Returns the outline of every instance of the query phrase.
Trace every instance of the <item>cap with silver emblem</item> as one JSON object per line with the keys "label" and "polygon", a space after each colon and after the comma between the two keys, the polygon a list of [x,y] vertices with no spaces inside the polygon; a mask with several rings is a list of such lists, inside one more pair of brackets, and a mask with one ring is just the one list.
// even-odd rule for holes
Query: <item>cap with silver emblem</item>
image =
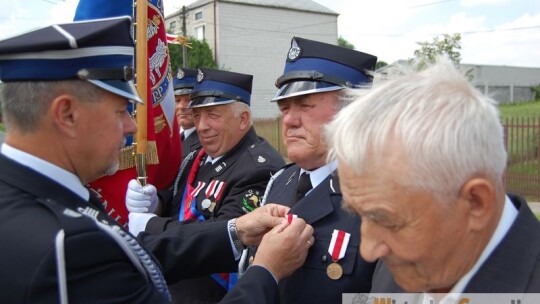
{"label": "cap with silver emblem", "polygon": [[285,98],[307,94],[339,90],[348,87],[353,88],[372,83],[372,78],[367,71],[374,71],[377,57],[369,54],[321,42],[306,39],[298,37],[294,37],[291,42],[291,47],[288,52],[286,64],[285,65],[284,74],[277,79],[276,86],[279,89],[272,101],[280,100]]}
{"label": "cap with silver emblem", "polygon": [[195,85],[197,82],[197,70],[193,69],[185,68],[179,68],[174,76],[173,82],[174,94],[177,95],[182,95],[191,94]]}
{"label": "cap with silver emblem", "polygon": [[191,101],[188,107],[190,108],[228,104],[236,101],[246,103],[249,107],[250,103],[253,76],[251,75],[207,68],[198,68],[197,82],[190,96]]}

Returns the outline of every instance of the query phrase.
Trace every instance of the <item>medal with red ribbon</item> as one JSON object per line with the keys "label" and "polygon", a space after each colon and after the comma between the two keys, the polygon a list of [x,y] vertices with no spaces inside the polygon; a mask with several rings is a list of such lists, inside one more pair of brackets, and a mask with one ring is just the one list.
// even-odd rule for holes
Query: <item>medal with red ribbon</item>
{"label": "medal with red ribbon", "polygon": [[330,279],[335,280],[339,279],[343,274],[343,270],[342,266],[337,262],[344,257],[350,237],[350,234],[344,231],[338,230],[335,229],[332,234],[332,238],[327,252],[331,255],[332,261],[327,268],[327,274]]}
{"label": "medal with red ribbon", "polygon": [[[209,183],[209,184],[205,191],[206,198],[201,202],[201,205],[204,210],[208,209],[212,213],[217,203],[221,197],[225,188],[225,182],[223,182],[218,180],[214,180]],[[213,201],[211,200],[212,196],[215,200]]]}

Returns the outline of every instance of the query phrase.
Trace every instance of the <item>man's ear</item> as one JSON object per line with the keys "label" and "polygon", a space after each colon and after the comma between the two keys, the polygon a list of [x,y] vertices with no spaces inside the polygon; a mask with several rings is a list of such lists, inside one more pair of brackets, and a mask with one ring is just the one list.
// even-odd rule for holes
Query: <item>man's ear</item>
{"label": "man's ear", "polygon": [[249,129],[251,126],[251,116],[249,111],[243,111],[240,115],[241,122],[240,123],[240,129],[242,130]]}
{"label": "man's ear", "polygon": [[485,228],[493,218],[497,212],[497,197],[494,185],[488,180],[484,178],[473,178],[466,183],[460,190],[460,197],[466,205],[465,207],[468,208],[469,223],[469,227],[474,230],[481,230]]}
{"label": "man's ear", "polygon": [[81,108],[80,110],[79,101],[73,96],[68,94],[64,94],[57,97],[52,101],[51,108],[51,112],[56,128],[61,132],[71,137],[77,136],[77,128],[76,128],[79,123]]}

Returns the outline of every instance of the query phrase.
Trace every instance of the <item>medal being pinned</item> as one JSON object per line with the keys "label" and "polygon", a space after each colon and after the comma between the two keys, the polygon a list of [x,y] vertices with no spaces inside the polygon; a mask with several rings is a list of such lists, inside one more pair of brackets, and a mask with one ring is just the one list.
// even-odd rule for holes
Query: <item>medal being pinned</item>
{"label": "medal being pinned", "polygon": [[344,257],[350,237],[350,234],[344,231],[338,230],[335,229],[332,234],[332,238],[329,246],[328,251],[332,259],[332,263],[329,264],[327,268],[327,274],[329,278],[333,280],[337,280],[341,278],[343,274],[343,270],[342,266],[337,262]]}

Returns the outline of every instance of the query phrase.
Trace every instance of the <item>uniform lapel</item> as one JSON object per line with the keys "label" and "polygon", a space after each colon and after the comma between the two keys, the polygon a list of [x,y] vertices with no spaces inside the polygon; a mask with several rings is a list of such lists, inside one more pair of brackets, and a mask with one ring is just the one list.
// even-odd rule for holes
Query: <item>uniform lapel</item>
{"label": "uniform lapel", "polygon": [[292,207],[290,212],[304,219],[308,224],[312,224],[331,214],[334,210],[334,206],[339,205],[341,198],[341,194],[339,191],[339,185],[337,177],[334,173],[332,173],[302,199],[300,200]]}

